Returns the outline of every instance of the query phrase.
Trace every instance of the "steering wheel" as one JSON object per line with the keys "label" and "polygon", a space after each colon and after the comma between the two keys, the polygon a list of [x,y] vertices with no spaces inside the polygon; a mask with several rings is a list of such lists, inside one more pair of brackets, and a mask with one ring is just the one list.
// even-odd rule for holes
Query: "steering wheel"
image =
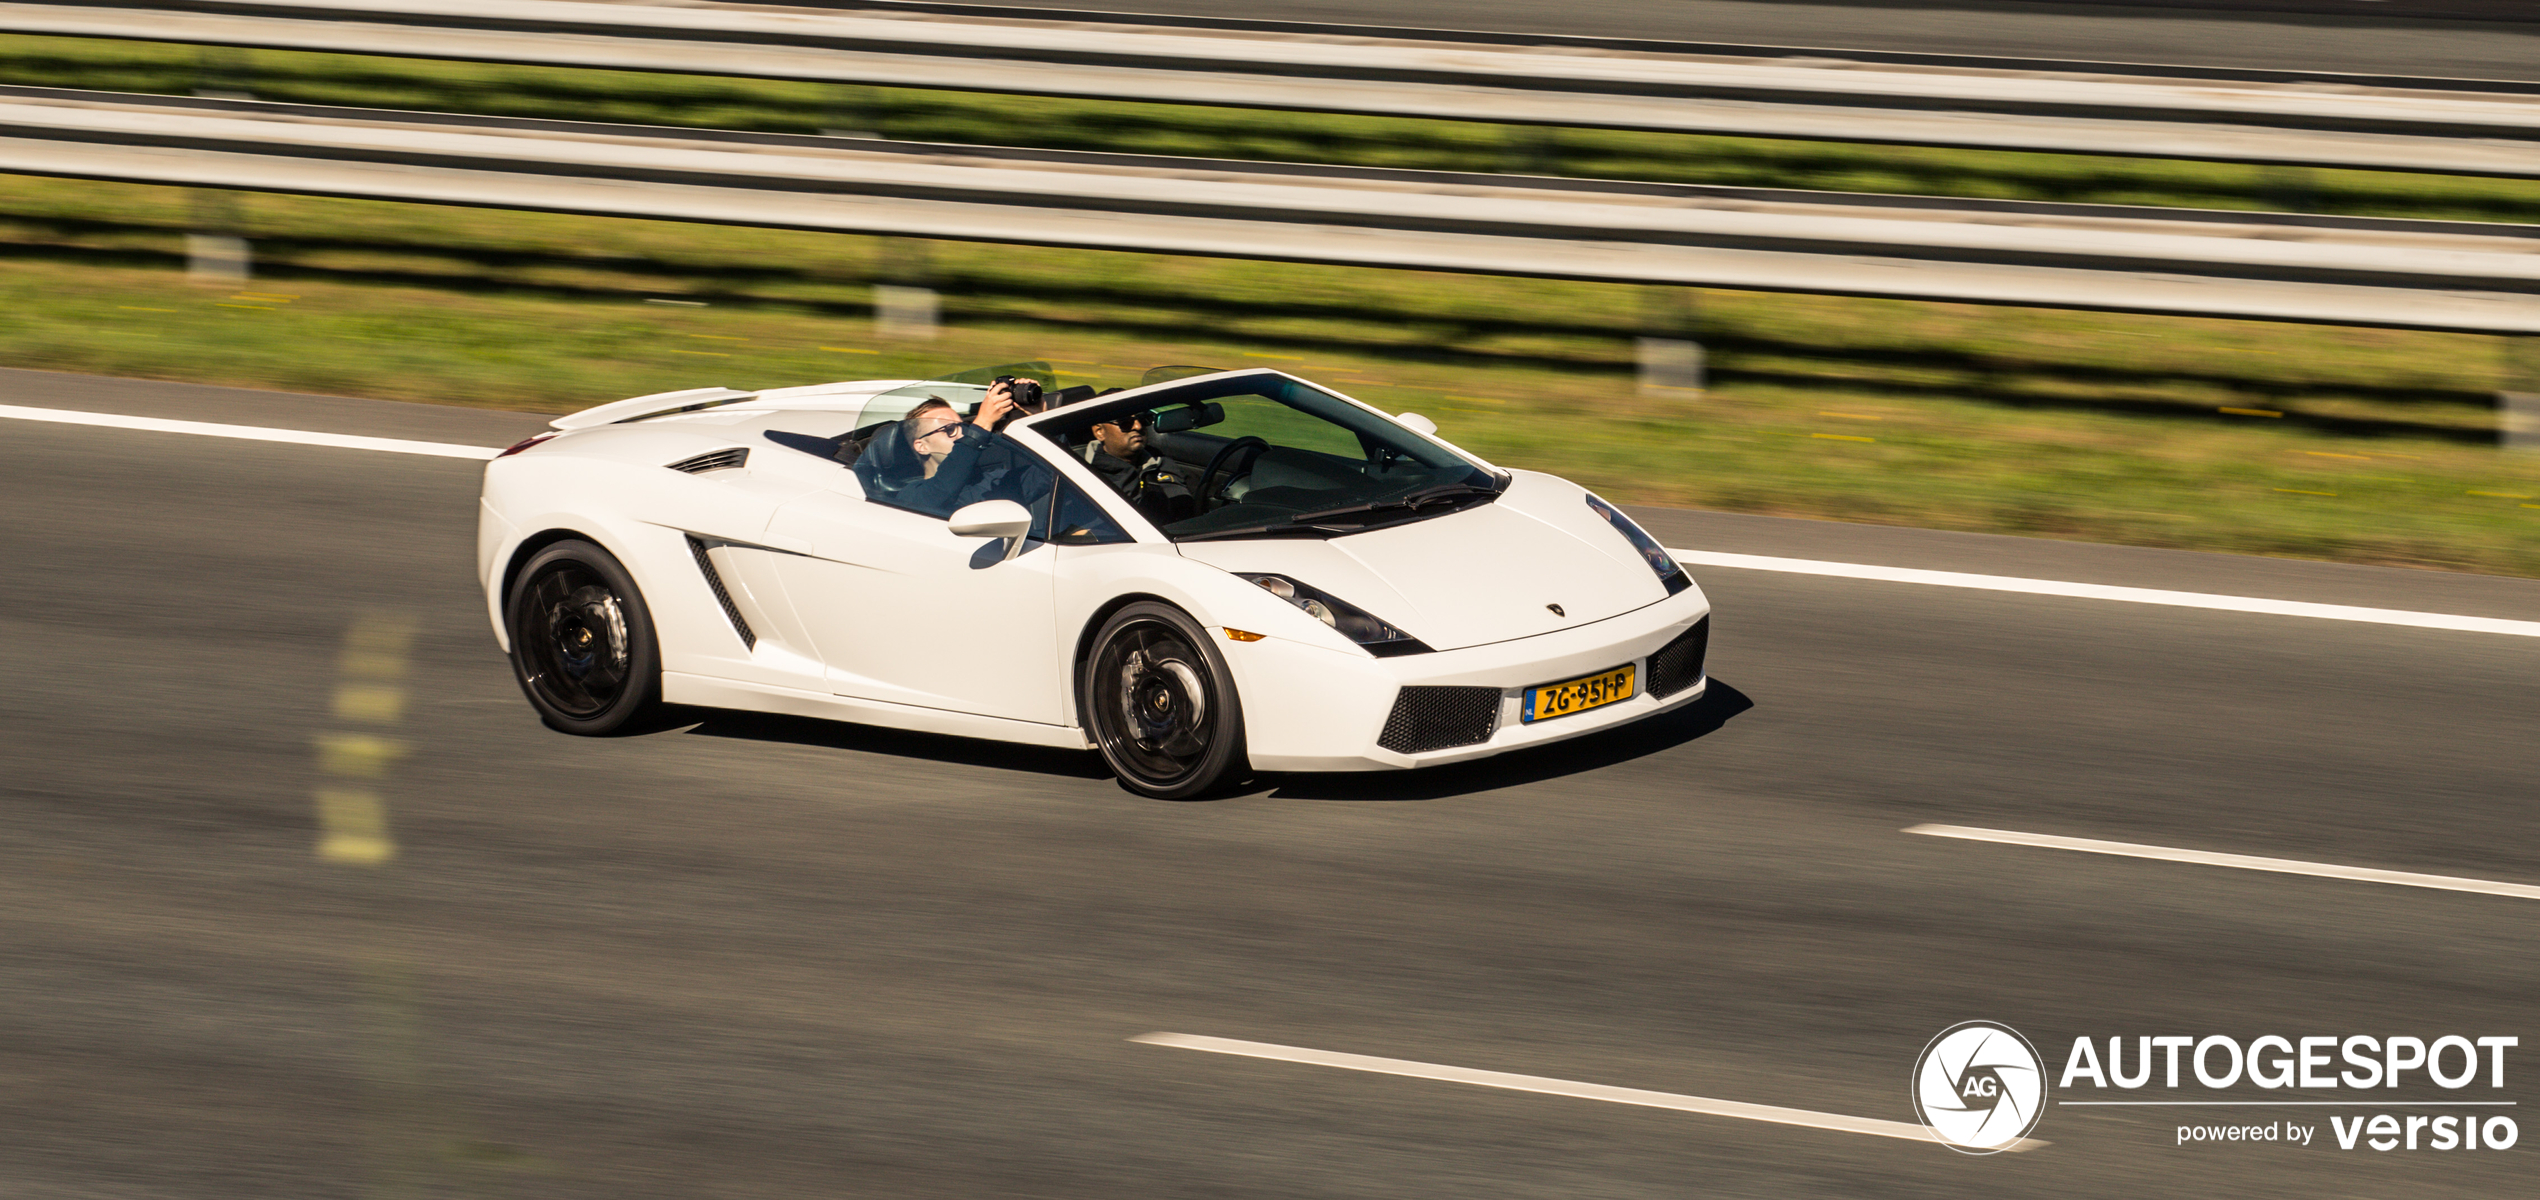
{"label": "steering wheel", "polygon": [[1251,453],[1240,469],[1228,470],[1225,475],[1225,485],[1229,486],[1248,472],[1255,461],[1271,447],[1263,438],[1256,436],[1245,436],[1228,443],[1213,456],[1202,476],[1198,497],[1203,504],[1217,496],[1220,469],[1230,466],[1231,461],[1249,448]]}

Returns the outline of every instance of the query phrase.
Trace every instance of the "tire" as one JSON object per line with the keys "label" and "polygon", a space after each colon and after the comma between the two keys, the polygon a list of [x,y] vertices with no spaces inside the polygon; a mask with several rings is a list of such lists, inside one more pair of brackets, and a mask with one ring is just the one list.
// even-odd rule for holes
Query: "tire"
{"label": "tire", "polygon": [[1240,777],[1246,768],[1241,707],[1231,675],[1206,631],[1179,609],[1157,602],[1137,602],[1120,609],[1101,627],[1080,669],[1078,690],[1089,734],[1124,788],[1151,798],[1173,800],[1199,798]]}
{"label": "tire", "polygon": [[557,542],[540,551],[517,573],[505,606],[511,661],[525,695],[550,728],[573,735],[598,736],[614,733],[657,707],[660,693],[659,655],[654,629],[639,590],[618,560],[596,545],[576,539]]}

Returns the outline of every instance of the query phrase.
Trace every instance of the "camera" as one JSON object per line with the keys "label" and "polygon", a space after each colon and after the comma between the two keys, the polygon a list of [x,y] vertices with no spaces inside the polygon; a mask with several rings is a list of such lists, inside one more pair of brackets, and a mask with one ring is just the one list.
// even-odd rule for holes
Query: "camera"
{"label": "camera", "polygon": [[1010,376],[999,376],[990,384],[1003,383],[1009,385],[1009,394],[1019,410],[1024,413],[1036,413],[1042,411],[1044,404],[1042,385],[1035,379]]}

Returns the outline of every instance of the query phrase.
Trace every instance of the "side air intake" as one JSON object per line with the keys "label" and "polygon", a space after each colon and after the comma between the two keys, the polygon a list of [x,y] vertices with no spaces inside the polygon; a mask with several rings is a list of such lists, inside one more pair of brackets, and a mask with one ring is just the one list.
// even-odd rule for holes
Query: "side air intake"
{"label": "side air intake", "polygon": [[666,465],[668,469],[693,474],[698,474],[718,470],[739,468],[745,465],[750,452],[747,447],[734,447],[698,455]]}
{"label": "side air intake", "polygon": [[1649,656],[1645,688],[1652,697],[1662,699],[1682,691],[1700,681],[1704,676],[1710,627],[1708,614],[1691,628]]}
{"label": "side air intake", "polygon": [[[746,648],[754,649],[756,640],[754,632],[736,606],[708,555],[708,548],[700,538],[690,535],[686,540],[707,584]],[[746,449],[734,453],[746,454]]]}
{"label": "side air intake", "polygon": [[1398,753],[1409,754],[1486,742],[1495,731],[1501,703],[1501,690],[1490,687],[1415,685],[1402,687],[1377,744]]}

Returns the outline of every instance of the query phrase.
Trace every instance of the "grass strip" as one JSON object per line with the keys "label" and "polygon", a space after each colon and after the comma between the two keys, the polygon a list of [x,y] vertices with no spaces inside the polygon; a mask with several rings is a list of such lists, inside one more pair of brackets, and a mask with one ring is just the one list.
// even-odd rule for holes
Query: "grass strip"
{"label": "grass strip", "polygon": [[[173,189],[0,178],[0,361],[17,366],[558,412],[645,392],[712,384],[762,388],[845,378],[900,377],[1028,357],[1050,358],[1076,382],[1125,383],[1156,362],[1280,366],[1385,407],[1431,414],[1450,438],[1500,462],[1560,472],[1630,502],[2540,577],[2540,459],[2495,450],[2492,399],[2503,369],[2499,338],[1621,286],[873,238],[292,197],[204,197]],[[1669,324],[1696,333],[1710,350],[1713,386],[1699,397],[1637,394],[1632,337]],[[185,282],[180,235],[211,215],[255,240],[259,275],[247,288],[208,289]],[[925,282],[943,290],[949,328],[931,342],[887,342],[873,334],[869,289],[875,281]]]}

